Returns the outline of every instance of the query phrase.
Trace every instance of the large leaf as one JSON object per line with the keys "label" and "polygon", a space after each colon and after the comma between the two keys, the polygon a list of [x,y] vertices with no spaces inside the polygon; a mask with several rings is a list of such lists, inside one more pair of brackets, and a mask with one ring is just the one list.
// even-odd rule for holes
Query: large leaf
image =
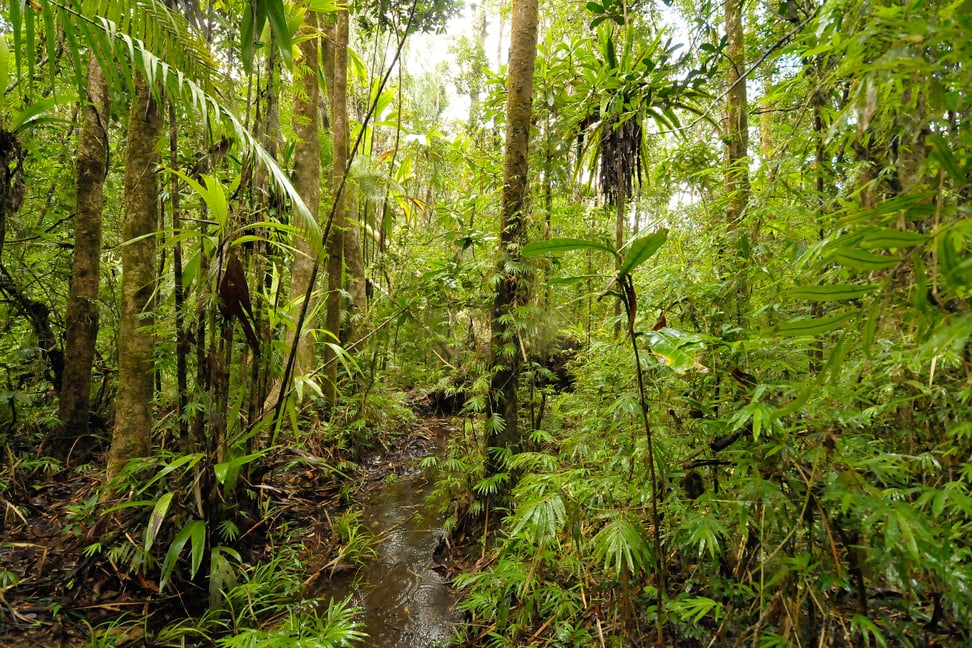
{"label": "large leaf", "polygon": [[660,362],[678,373],[682,373],[692,370],[704,373],[708,369],[700,364],[697,358],[697,352],[705,340],[705,336],[685,333],[676,329],[666,327],[659,330],[650,330],[641,334],[646,341],[652,353]]}
{"label": "large leaf", "polygon": [[654,254],[664,243],[667,239],[668,232],[668,228],[662,228],[652,234],[636,239],[631,243],[622,263],[619,272],[621,276],[629,274]]}
{"label": "large leaf", "polygon": [[877,286],[873,284],[836,284],[820,286],[798,286],[790,291],[790,296],[795,299],[804,299],[814,301],[843,301],[861,298],[875,290]]}
{"label": "large leaf", "polygon": [[819,335],[834,329],[847,322],[858,313],[854,309],[845,311],[840,311],[816,318],[797,318],[779,325],[777,332],[782,335],[789,336],[810,336]]}
{"label": "large leaf", "polygon": [[152,547],[166,515],[174,495],[174,492],[167,492],[157,501],[154,507],[145,530],[144,550],[147,554]]}
{"label": "large leaf", "polygon": [[912,231],[905,231],[892,228],[869,228],[864,231],[861,243],[862,247],[868,249],[899,249],[911,247],[925,243],[928,239],[927,235]]}
{"label": "large leaf", "polygon": [[168,582],[185,545],[193,533],[196,526],[202,524],[205,531],[205,523],[200,520],[195,520],[186,524],[175,537],[170,545],[163,562],[162,573],[158,589],[163,590]]}
{"label": "large leaf", "polygon": [[892,267],[898,264],[902,260],[897,257],[880,255],[856,248],[850,247],[843,247],[836,250],[834,256],[835,261],[848,268],[866,271],[876,271]]}
{"label": "large leaf", "polygon": [[598,242],[581,239],[569,238],[556,238],[539,241],[536,241],[528,244],[521,249],[521,256],[528,258],[579,250],[593,250],[605,252],[613,255],[616,254],[614,249],[608,246]]}

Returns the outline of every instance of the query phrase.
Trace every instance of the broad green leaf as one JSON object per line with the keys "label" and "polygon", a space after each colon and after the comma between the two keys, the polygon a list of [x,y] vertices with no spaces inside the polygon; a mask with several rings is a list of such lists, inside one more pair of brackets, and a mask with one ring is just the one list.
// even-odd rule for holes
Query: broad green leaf
{"label": "broad green leaf", "polygon": [[540,241],[536,241],[528,244],[521,249],[521,256],[528,258],[532,258],[544,255],[561,253],[570,251],[583,250],[593,250],[606,252],[613,255],[616,254],[614,249],[601,243],[582,239],[566,238],[555,238]]}
{"label": "broad green leaf", "polygon": [[833,313],[817,318],[797,318],[779,325],[777,331],[780,335],[789,336],[811,336],[818,335],[832,330],[852,319],[858,313],[852,309]]}
{"label": "broad green leaf", "polygon": [[894,248],[898,249],[911,247],[925,243],[928,239],[928,236],[917,232],[909,231],[904,231],[892,228],[875,228],[866,230],[861,241],[861,246],[867,249],[890,249]]}
{"label": "broad green leaf", "polygon": [[898,257],[878,255],[861,249],[848,247],[843,247],[836,250],[834,256],[834,260],[846,267],[859,270],[868,271],[874,271],[889,268],[896,265],[902,260]]}
{"label": "broad green leaf", "polygon": [[284,4],[283,0],[262,0],[257,3],[263,5],[268,23],[276,45],[284,63],[287,68],[293,68],[293,54],[294,34],[291,30],[287,17],[287,9]]}
{"label": "broad green leaf", "polygon": [[250,2],[243,12],[240,35],[240,50],[244,73],[248,76],[252,73],[252,63],[255,51],[256,42],[265,20],[264,5],[259,2]]}
{"label": "broad green leaf", "polygon": [[153,545],[173,498],[174,492],[167,492],[158,500],[154,506],[145,531],[144,550],[147,554]]}
{"label": "broad green leaf", "polygon": [[220,484],[231,489],[235,484],[237,478],[242,467],[260,457],[264,453],[253,453],[246,455],[236,457],[228,461],[218,463],[213,466],[215,477]]}
{"label": "broad green leaf", "polygon": [[874,284],[837,284],[822,286],[798,286],[790,291],[790,296],[795,299],[804,299],[814,301],[840,301],[857,299],[870,293],[878,286]]}
{"label": "broad green leaf", "polygon": [[202,521],[197,520],[189,523],[184,526],[175,537],[170,545],[163,562],[162,572],[159,587],[160,591],[164,589],[169,580],[184,546],[189,539],[192,529],[192,525]]}
{"label": "broad green leaf", "polygon": [[191,187],[203,200],[211,215],[218,225],[221,232],[226,232],[229,221],[229,204],[222,185],[218,179],[208,174],[202,174],[201,178],[205,184],[205,186],[183,172],[175,170],[173,172]]}
{"label": "broad green leaf", "polygon": [[629,274],[654,254],[664,243],[667,239],[668,232],[668,228],[663,228],[651,234],[637,239],[631,243],[622,263],[619,273],[622,276]]}
{"label": "broad green leaf", "polygon": [[703,373],[708,370],[698,362],[697,356],[702,340],[697,336],[691,335],[672,328],[662,328],[664,329],[646,331],[641,334],[646,341],[653,355],[663,364],[679,373],[695,370]]}
{"label": "broad green leaf", "polygon": [[190,577],[194,578],[198,572],[204,556],[206,543],[206,522],[202,520],[194,520],[189,524],[191,541],[191,564]]}

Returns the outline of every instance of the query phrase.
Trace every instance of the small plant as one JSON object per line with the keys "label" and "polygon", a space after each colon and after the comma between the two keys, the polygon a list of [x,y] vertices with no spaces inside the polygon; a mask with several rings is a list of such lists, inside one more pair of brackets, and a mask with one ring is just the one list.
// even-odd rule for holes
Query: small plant
{"label": "small plant", "polygon": [[377,557],[377,552],[375,548],[376,538],[361,521],[361,509],[348,509],[338,518],[335,527],[340,543],[338,550],[338,555],[334,560],[335,564],[346,561],[359,566],[367,563]]}

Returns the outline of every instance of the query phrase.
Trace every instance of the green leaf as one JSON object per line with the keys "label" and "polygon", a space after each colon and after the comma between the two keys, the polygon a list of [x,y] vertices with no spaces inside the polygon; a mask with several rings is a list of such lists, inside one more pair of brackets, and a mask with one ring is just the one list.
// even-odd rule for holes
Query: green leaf
{"label": "green leaf", "polygon": [[614,249],[601,243],[582,239],[568,238],[555,238],[541,241],[536,241],[528,244],[521,249],[521,256],[527,258],[533,258],[545,255],[556,254],[569,251],[584,250],[593,250],[606,252],[615,256],[616,253]]}
{"label": "green leaf", "polygon": [[202,198],[218,226],[221,233],[226,233],[229,222],[229,206],[226,194],[220,181],[216,178],[208,174],[202,174],[201,178],[205,184],[205,187],[193,178],[180,171],[172,171],[184,181]]}
{"label": "green leaf", "polygon": [[960,167],[960,165],[949,144],[942,135],[936,133],[928,136],[926,141],[933,147],[930,155],[951,178],[960,185],[964,185],[966,182],[965,174]]}
{"label": "green leaf", "polygon": [[242,456],[236,457],[228,461],[218,463],[213,466],[215,476],[218,482],[230,491],[234,488],[242,467],[260,457],[264,453],[254,453]]}
{"label": "green leaf", "polygon": [[286,8],[282,0],[262,0],[258,4],[264,5],[269,26],[282,59],[287,68],[293,68],[293,41],[294,34],[290,31],[286,13]]}
{"label": "green leaf", "polygon": [[861,249],[848,247],[843,247],[837,249],[834,255],[834,260],[844,266],[853,269],[868,271],[874,271],[889,268],[896,265],[902,260],[898,257],[878,255]]}
{"label": "green leaf", "polygon": [[858,312],[854,310],[840,311],[816,318],[797,318],[779,325],[777,331],[780,335],[789,336],[815,336],[832,330],[852,319]]}
{"label": "green leaf", "polygon": [[928,236],[917,232],[900,230],[892,228],[875,228],[865,230],[861,243],[861,246],[867,249],[898,249],[911,247],[922,244],[928,240]]}
{"label": "green leaf", "polygon": [[151,514],[145,531],[144,550],[148,554],[157,536],[158,532],[170,506],[174,493],[172,492],[166,492],[156,503]]}
{"label": "green leaf", "polygon": [[707,371],[697,360],[697,352],[700,348],[703,341],[702,336],[687,334],[676,329],[666,327],[662,329],[646,331],[640,334],[646,341],[652,353],[662,363],[678,373],[683,373],[690,370]]}
{"label": "green leaf", "polygon": [[170,545],[163,562],[162,573],[159,586],[160,591],[164,589],[170,578],[180,554],[182,550],[189,538],[192,531],[191,525],[198,521],[193,521],[184,526],[175,537]]}
{"label": "green leaf", "polygon": [[240,42],[241,58],[244,72],[248,77],[252,72],[252,64],[255,52],[256,41],[265,21],[265,15],[264,4],[260,2],[250,2],[244,10],[241,23]]}
{"label": "green leaf", "polygon": [[202,520],[195,520],[189,524],[191,541],[191,564],[190,577],[194,579],[201,565],[205,551],[206,539],[206,523]]}
{"label": "green leaf", "polygon": [[629,274],[654,254],[667,240],[668,228],[663,228],[651,234],[637,239],[631,243],[622,263],[618,273],[622,276]]}
{"label": "green leaf", "polygon": [[790,296],[795,299],[804,299],[814,301],[841,301],[861,298],[876,289],[876,284],[836,284],[824,286],[798,286],[790,291]]}
{"label": "green leaf", "polygon": [[[10,52],[5,38],[0,38],[0,89],[6,90],[8,84],[9,62]],[[0,95],[0,109],[2,109],[5,102],[5,92]]]}

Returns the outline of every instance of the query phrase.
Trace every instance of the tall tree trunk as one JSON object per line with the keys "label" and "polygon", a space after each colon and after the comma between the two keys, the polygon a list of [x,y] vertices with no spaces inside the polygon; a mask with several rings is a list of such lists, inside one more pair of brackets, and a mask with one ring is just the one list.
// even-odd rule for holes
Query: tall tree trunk
{"label": "tall tree trunk", "polygon": [[[342,286],[344,235],[346,224],[346,204],[345,193],[342,188],[348,160],[347,64],[348,56],[348,13],[346,9],[338,12],[333,54],[334,74],[331,95],[333,159],[332,184],[335,202],[332,228],[327,243],[328,296],[327,301],[326,330],[335,336],[339,335],[341,310],[343,305]],[[333,407],[337,398],[337,367],[336,354],[332,347],[326,346],[324,354],[324,382],[323,389],[327,408]]]}
{"label": "tall tree trunk", "polygon": [[362,219],[360,210],[355,210],[352,204],[351,209],[345,211],[353,215],[344,236],[344,255],[347,265],[347,289],[350,299],[347,338],[349,345],[353,345],[361,339],[365,333],[364,328],[365,315],[367,308],[365,269],[365,260],[362,242]]}
{"label": "tall tree trunk", "polygon": [[[530,277],[514,267],[521,264],[520,249],[525,242],[526,229],[525,204],[527,194],[528,157],[534,69],[537,50],[538,0],[514,0],[512,12],[510,58],[508,69],[507,121],[498,272],[501,278],[496,287],[491,322],[491,343],[493,374],[488,402],[488,413],[492,420],[490,445],[514,450],[519,446],[521,438],[518,422],[517,382],[521,364],[519,342],[515,326],[511,322],[517,307],[525,303]],[[494,463],[488,468],[492,474],[500,467]],[[495,416],[502,417],[502,425],[495,425]]]}
{"label": "tall tree trunk", "polygon": [[68,457],[74,443],[88,433],[91,375],[99,323],[98,297],[100,281],[100,256],[102,241],[103,188],[107,173],[109,148],[108,133],[110,98],[102,71],[95,57],[90,55],[88,66],[87,102],[84,108],[76,164],[76,194],[75,235],[71,285],[65,320],[65,363],[59,406],[59,416],[62,427],[55,450],[63,459]]}
{"label": "tall tree trunk", "polygon": [[144,78],[138,74],[135,81],[135,92],[130,111],[124,182],[124,212],[122,260],[122,292],[121,315],[118,339],[119,365],[119,389],[116,401],[116,413],[109,459],[109,470],[115,472],[129,459],[149,455],[151,448],[152,411],[154,379],[152,356],[154,345],[154,318],[151,308],[156,272],[155,267],[159,188],[156,174],[159,161],[157,147],[162,131],[163,121],[160,108]]}
{"label": "tall tree trunk", "polygon": [[[319,123],[320,93],[318,57],[319,34],[318,13],[307,11],[299,45],[301,54],[300,85],[294,95],[294,128],[297,141],[294,152],[294,186],[313,217],[318,218],[321,196]],[[300,314],[304,297],[309,294],[313,297],[314,290],[308,290],[315,274],[315,265],[318,260],[315,252],[303,237],[299,237],[296,244],[297,252],[291,272],[290,303],[294,305],[293,316],[295,323]],[[293,329],[289,329],[285,338],[287,353],[296,342],[296,360],[293,375],[305,375],[313,369],[313,337],[309,332],[313,327],[312,322],[303,322],[300,339],[295,342]],[[273,406],[280,396],[281,389],[288,389],[278,379],[268,397],[266,405]],[[313,313],[315,306],[313,302],[305,307],[308,314]]]}
{"label": "tall tree trunk", "polygon": [[726,189],[729,201],[726,213],[727,222],[731,225],[738,221],[746,207],[749,195],[748,148],[748,109],[746,81],[744,77],[746,60],[741,0],[726,0],[725,11],[727,42],[727,54],[729,61],[727,104],[727,120],[725,137]]}

